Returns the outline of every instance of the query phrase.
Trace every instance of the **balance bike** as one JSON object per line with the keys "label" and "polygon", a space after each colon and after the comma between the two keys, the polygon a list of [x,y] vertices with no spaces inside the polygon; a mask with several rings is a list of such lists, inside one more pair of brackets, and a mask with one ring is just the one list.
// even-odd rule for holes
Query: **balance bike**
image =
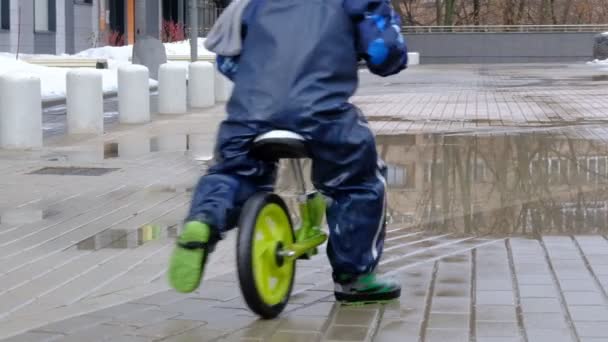
{"label": "balance bike", "polygon": [[294,229],[289,211],[283,199],[278,194],[263,192],[257,193],[247,200],[241,212],[238,225],[237,264],[240,287],[245,300],[250,309],[264,319],[271,319],[277,317],[287,305],[293,286],[296,268],[296,259],[308,259],[319,252],[317,248],[329,238],[321,229],[325,213],[326,204],[324,198],[316,191],[307,193],[300,159],[310,157],[304,137],[289,131],[274,130],[259,136],[254,141],[251,152],[258,159],[269,161],[277,161],[281,159],[290,159],[290,164],[296,179],[298,190],[298,199],[301,222],[299,227]]}

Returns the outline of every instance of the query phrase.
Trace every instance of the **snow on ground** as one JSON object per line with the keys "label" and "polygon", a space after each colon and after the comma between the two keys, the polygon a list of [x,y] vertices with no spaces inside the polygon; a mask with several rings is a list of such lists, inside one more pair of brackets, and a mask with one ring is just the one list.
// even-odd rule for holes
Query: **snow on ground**
{"label": "snow on ground", "polygon": [[604,60],[600,60],[596,59],[590,62],[587,63],[589,64],[606,65],[608,65],[608,59]]}
{"label": "snow on ground", "polygon": [[[103,89],[104,93],[109,93],[117,91],[118,86],[117,77],[117,69],[120,65],[129,64],[132,53],[133,46],[114,47],[108,46],[88,49],[80,52],[74,55],[42,55],[20,54],[17,61],[15,54],[5,53],[0,53],[0,75],[10,72],[25,72],[34,74],[40,77],[41,81],[42,95],[43,101],[55,100],[65,98],[66,90],[66,75],[70,68],[61,68],[49,67],[27,63],[22,59],[37,58],[49,59],[54,58],[96,58],[108,60],[108,69],[100,70],[103,80]],[[171,43],[164,43],[166,49],[167,55],[190,55],[190,49],[189,40],[179,42]],[[198,51],[199,55],[214,55],[204,48],[204,38],[198,38]],[[150,86],[156,86],[157,82],[151,79]]]}
{"label": "snow on ground", "polygon": [[[0,75],[10,72],[23,72],[33,74],[41,78],[42,101],[59,100],[65,98],[66,92],[66,75],[70,68],[63,68],[49,67],[31,64],[20,60],[16,60],[14,55],[4,53],[0,55]],[[102,75],[103,93],[117,92],[118,87],[117,73],[116,69],[98,70]],[[154,86],[158,83],[154,80],[150,80],[150,86]]]}

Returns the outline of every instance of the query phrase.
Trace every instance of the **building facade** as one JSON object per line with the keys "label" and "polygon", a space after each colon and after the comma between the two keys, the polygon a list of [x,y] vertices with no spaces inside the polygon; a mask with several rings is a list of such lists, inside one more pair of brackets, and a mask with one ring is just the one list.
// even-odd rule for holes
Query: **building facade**
{"label": "building facade", "polygon": [[[0,52],[50,54],[75,53],[93,47],[108,45],[120,45],[133,44],[138,36],[144,35],[159,38],[163,37],[163,29],[167,30],[167,22],[189,33],[189,0],[0,0]],[[197,0],[199,15],[198,35],[204,35],[214,23],[222,8],[228,5],[229,0]]]}

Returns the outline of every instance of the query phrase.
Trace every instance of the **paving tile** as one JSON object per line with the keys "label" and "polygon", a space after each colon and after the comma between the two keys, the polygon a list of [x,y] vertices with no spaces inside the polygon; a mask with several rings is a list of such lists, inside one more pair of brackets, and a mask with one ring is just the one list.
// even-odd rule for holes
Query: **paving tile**
{"label": "paving tile", "polygon": [[166,312],[156,309],[142,311],[115,319],[107,324],[115,324],[135,327],[138,328],[162,322],[176,317],[180,315],[179,313],[171,312]]}
{"label": "paving tile", "polygon": [[164,305],[173,303],[182,300],[187,299],[188,296],[174,291],[167,291],[159,293],[153,295],[142,298],[137,299],[132,302],[138,304],[159,305]]}
{"label": "paving tile", "polygon": [[91,314],[95,316],[114,318],[129,315],[145,310],[156,308],[156,306],[144,304],[127,303],[123,304],[104,309],[95,312]]}
{"label": "paving tile", "polygon": [[481,337],[477,336],[476,339],[477,342],[521,342],[521,338],[517,337]]}
{"label": "paving tile", "polygon": [[478,278],[477,281],[476,286],[478,290],[482,290],[486,291],[489,290],[504,291],[508,291],[512,290],[512,284],[511,280],[507,281],[503,279],[495,279],[491,278],[487,279],[482,278]]}
{"label": "paving tile", "polygon": [[227,334],[227,331],[213,329],[212,327],[203,326],[201,327],[189,330],[184,333],[167,338],[162,342],[209,342],[217,340],[218,338]]}
{"label": "paving tile", "polygon": [[332,324],[341,325],[349,325],[368,326],[374,322],[378,318],[379,314],[379,309],[360,309],[348,307],[340,307],[335,314],[334,321]]}
{"label": "paving tile", "polygon": [[318,342],[322,334],[313,332],[287,332],[279,331],[271,337],[269,341],[272,342],[295,341],[296,342]]}
{"label": "paving tile", "polygon": [[574,324],[577,332],[579,336],[584,337],[599,337],[608,339],[608,316],[607,321],[599,322],[589,322],[575,321]]}
{"label": "paving tile", "polygon": [[323,341],[364,341],[369,334],[368,327],[354,326],[331,325],[328,330]]}
{"label": "paving tile", "polygon": [[484,305],[476,305],[476,319],[479,321],[499,321],[516,322],[516,311],[515,306]]}
{"label": "paving tile", "polygon": [[572,334],[570,330],[564,329],[527,329],[526,332],[529,342],[545,342],[549,341],[554,342],[573,342],[575,341]]}
{"label": "paving tile", "polygon": [[72,334],[68,335],[60,341],[76,342],[80,342],[90,340],[94,337],[97,341],[113,340],[126,335],[126,334],[133,333],[135,330],[131,328],[120,326],[101,324],[87,329],[81,330]]}
{"label": "paving tile", "polygon": [[517,323],[513,322],[491,322],[478,321],[476,324],[476,336],[481,337],[517,337],[519,334]]}
{"label": "paving tile", "polygon": [[549,298],[521,298],[522,311],[525,313],[558,313],[562,312],[561,305],[557,299]]}
{"label": "paving tile", "polygon": [[28,333],[21,334],[17,336],[1,340],[3,342],[48,342],[61,340],[65,335],[42,332],[26,332]]}
{"label": "paving tile", "polygon": [[307,316],[324,317],[328,317],[336,304],[328,302],[321,302],[310,305],[302,307],[295,310],[288,315],[292,316]]}
{"label": "paving tile", "polygon": [[519,286],[526,285],[553,285],[553,280],[550,275],[521,275],[517,274],[517,280],[519,284]]}
{"label": "paving tile", "polygon": [[189,330],[205,325],[205,322],[198,321],[176,320],[168,320],[155,324],[145,326],[134,331],[132,335],[147,337],[158,339],[165,338],[173,336],[178,335]]}
{"label": "paving tile", "polygon": [[426,334],[426,342],[443,342],[447,341],[460,342],[469,342],[469,334],[468,330],[441,329],[427,329]]}
{"label": "paving tile", "polygon": [[604,303],[604,299],[603,295],[598,292],[592,292],[586,291],[582,292],[576,291],[577,292],[569,291],[565,291],[563,294],[568,305],[601,305]]}
{"label": "paving tile", "polygon": [[568,325],[566,323],[564,314],[560,313],[524,313],[523,318],[524,326],[528,329],[568,329]]}
{"label": "paving tile", "polygon": [[573,306],[569,306],[570,315],[574,321],[608,321],[608,306]]}
{"label": "paving tile", "polygon": [[476,296],[476,304],[481,305],[514,305],[514,296],[512,291],[477,291]]}
{"label": "paving tile", "polygon": [[80,330],[86,329],[100,324],[105,323],[111,320],[111,318],[91,315],[83,315],[72,318],[47,325],[43,327],[36,329],[41,331],[59,333],[66,334],[70,334]]}
{"label": "paving tile", "polygon": [[334,296],[333,293],[329,293],[324,291],[305,291],[291,296],[288,303],[297,304],[302,304],[307,305],[318,301],[324,298],[328,298],[333,299]]}
{"label": "paving tile", "polygon": [[520,297],[525,298],[557,298],[557,290],[555,286],[551,285],[521,285],[519,288]]}
{"label": "paving tile", "polygon": [[245,328],[229,334],[227,338],[230,340],[251,339],[259,339],[261,340],[266,339],[273,335],[281,322],[278,320],[269,320],[267,321],[259,321],[252,325],[248,326]]}
{"label": "paving tile", "polygon": [[235,299],[241,295],[240,289],[238,283],[217,282],[211,281],[206,281],[198,292],[198,298],[203,299],[209,299],[219,301],[227,301]]}
{"label": "paving tile", "polygon": [[470,314],[461,314],[435,313],[431,313],[428,325],[428,329],[465,329],[469,327],[469,322]]}
{"label": "paving tile", "polygon": [[420,323],[416,323],[389,319],[383,319],[374,339],[374,342],[391,342],[398,341],[417,342],[419,339],[420,327]]}
{"label": "paving tile", "polygon": [[289,318],[282,318],[277,330],[280,331],[311,332],[321,332],[324,326],[329,323],[327,318],[305,317],[295,317]]}
{"label": "paving tile", "polygon": [[189,314],[203,311],[216,305],[220,303],[216,301],[199,299],[195,298],[190,298],[164,305],[158,306],[158,310],[166,312],[171,312],[183,314]]}
{"label": "paving tile", "polygon": [[461,298],[439,297],[433,298],[431,310],[433,312],[445,312],[462,313],[466,313],[470,312],[470,299],[466,298]]}
{"label": "paving tile", "polygon": [[215,329],[222,330],[231,331],[244,328],[250,325],[258,320],[258,317],[248,311],[246,316],[243,312],[225,309],[221,310],[217,309],[203,311],[199,313],[194,313],[181,315],[171,318],[175,320],[199,321],[207,323],[207,325],[211,326]]}
{"label": "paving tile", "polygon": [[571,279],[567,279],[561,280],[561,278],[559,282],[563,292],[564,291],[596,291],[596,286],[591,280]]}

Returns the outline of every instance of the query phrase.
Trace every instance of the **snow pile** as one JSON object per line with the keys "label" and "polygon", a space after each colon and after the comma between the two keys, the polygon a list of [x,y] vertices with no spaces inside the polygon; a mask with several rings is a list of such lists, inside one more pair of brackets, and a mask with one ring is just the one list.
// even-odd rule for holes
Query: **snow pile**
{"label": "snow pile", "polygon": [[[132,55],[133,46],[131,45],[118,47],[106,46],[97,48],[93,48],[86,50],[80,52],[74,56],[82,58],[92,58],[107,59],[109,62],[109,67],[114,68],[121,64],[130,63],[130,59]],[[167,56],[176,55],[181,55],[190,56],[190,43],[188,39],[180,42],[168,43],[164,44]],[[202,56],[212,56],[215,54],[205,49],[204,44],[205,38],[198,38],[198,54]]]}
{"label": "snow pile", "polygon": [[587,64],[604,65],[608,65],[608,59],[604,60],[600,60],[596,59],[592,61],[587,63]]}
{"label": "snow pile", "polygon": [[[17,61],[15,54],[5,53],[0,53],[0,75],[10,72],[27,72],[40,77],[41,81],[42,95],[43,101],[53,100],[65,98],[66,92],[66,75],[70,68],[58,68],[32,64],[22,61],[28,59],[49,59],[58,58],[62,59],[77,58],[82,58],[105,59],[108,61],[108,69],[100,70],[103,80],[103,89],[104,93],[116,92],[118,87],[117,76],[117,69],[120,65],[131,64],[130,59],[132,55],[133,45],[117,47],[107,46],[97,48],[93,48],[82,51],[74,55],[42,55],[20,54]],[[166,52],[168,56],[175,55],[190,55],[190,44],[188,39],[184,41],[169,43],[165,43]],[[205,38],[198,38],[198,52],[200,56],[213,56],[213,53],[204,48],[204,44]],[[150,79],[150,86],[157,86],[157,81]],[[175,62],[187,65],[189,62]]]}
{"label": "snow pile", "polygon": [[79,52],[75,56],[81,58],[87,58],[108,59],[108,67],[111,69],[115,69],[121,64],[127,64],[131,62],[129,60],[132,55],[133,46],[129,45],[127,46],[122,46],[118,47],[106,46],[97,48],[93,48]]}
{"label": "snow pile", "polygon": [[[168,56],[173,55],[185,55],[190,56],[190,44],[189,40],[185,40],[180,42],[168,43],[164,43],[166,51]],[[216,55],[212,52],[207,50],[204,45],[205,38],[201,38],[199,37],[197,42],[198,50],[198,56],[211,56]]]}
{"label": "snow pile", "polygon": [[[41,79],[41,92],[43,101],[56,100],[65,98],[66,94],[66,73],[72,69],[66,68],[57,68],[31,64],[20,60],[15,60],[15,55],[3,53],[0,56],[0,76],[6,73],[13,72],[24,72],[36,75]],[[117,71],[114,69],[99,70],[102,76],[103,89],[104,93],[116,92],[118,88]],[[150,86],[158,85],[156,81],[150,79]]]}

